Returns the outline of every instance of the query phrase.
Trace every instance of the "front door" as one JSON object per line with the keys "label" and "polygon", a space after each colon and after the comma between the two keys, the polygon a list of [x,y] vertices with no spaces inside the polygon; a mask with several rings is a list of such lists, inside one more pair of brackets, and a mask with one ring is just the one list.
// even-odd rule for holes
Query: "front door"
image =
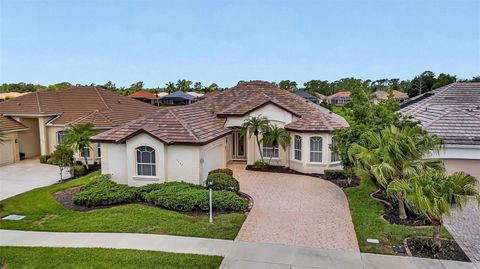
{"label": "front door", "polygon": [[246,158],[246,137],[241,135],[241,130],[239,129],[234,129],[232,133],[232,159],[235,160],[245,160]]}

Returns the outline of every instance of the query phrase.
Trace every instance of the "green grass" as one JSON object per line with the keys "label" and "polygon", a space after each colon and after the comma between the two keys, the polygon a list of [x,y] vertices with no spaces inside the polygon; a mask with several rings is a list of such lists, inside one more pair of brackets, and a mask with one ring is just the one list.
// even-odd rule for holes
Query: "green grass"
{"label": "green grass", "polygon": [[181,254],[150,251],[108,249],[94,248],[55,248],[33,247],[0,247],[0,259],[1,263],[5,264],[10,268],[74,268],[78,269],[87,268],[123,268],[125,269],[148,268],[218,268],[222,260],[222,257],[187,254]]}
{"label": "green grass", "polygon": [[214,224],[208,224],[208,215],[190,216],[177,212],[142,204],[131,204],[83,212],[73,211],[65,208],[55,200],[52,194],[58,191],[85,184],[100,172],[96,172],[81,178],[55,185],[39,188],[23,193],[0,202],[0,217],[12,214],[26,215],[26,218],[19,221],[0,220],[0,229],[76,232],[116,232],[149,233],[224,239],[234,239],[247,216],[242,213],[223,214],[214,218]]}
{"label": "green grass", "polygon": [[[403,239],[409,236],[423,235],[427,236],[431,236],[432,232],[431,228],[416,228],[400,225],[392,224],[381,218],[384,206],[370,197],[369,194],[377,189],[375,185],[370,181],[362,181],[361,185],[356,187],[352,187],[344,189],[348,200],[353,222],[361,252],[365,252],[387,254],[394,254],[390,246],[399,245],[403,245]],[[366,242],[367,238],[379,239],[381,244],[379,246],[371,245]],[[441,236],[447,238],[452,238],[446,229],[442,228]]]}

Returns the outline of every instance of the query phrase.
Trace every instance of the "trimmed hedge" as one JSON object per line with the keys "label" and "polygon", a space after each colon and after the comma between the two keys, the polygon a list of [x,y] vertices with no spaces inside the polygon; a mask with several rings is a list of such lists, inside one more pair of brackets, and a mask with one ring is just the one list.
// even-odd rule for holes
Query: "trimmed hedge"
{"label": "trimmed hedge", "polygon": [[50,155],[41,155],[39,158],[40,163],[45,164],[49,163],[48,162],[49,157],[50,159]]}
{"label": "trimmed hedge", "polygon": [[239,192],[239,183],[235,178],[230,175],[223,173],[213,173],[208,176],[208,177],[213,179],[213,184],[212,189],[215,190],[223,190],[235,192]]}
{"label": "trimmed hedge", "polygon": [[324,170],[324,176],[326,180],[330,180],[345,179],[347,178],[347,176],[344,170],[335,170],[328,169]]}
{"label": "trimmed hedge", "polygon": [[136,192],[135,187],[130,187],[126,185],[118,184],[112,181],[106,176],[102,175],[94,178],[91,182],[81,187],[80,192],[73,196],[73,201],[75,204],[87,206],[101,206],[128,203],[132,202],[136,200]]}
{"label": "trimmed hedge", "polygon": [[85,174],[85,167],[82,165],[74,165],[73,168],[73,173],[75,177],[81,176]]}
{"label": "trimmed hedge", "polygon": [[140,187],[137,188],[136,191],[137,198],[143,201],[148,202],[146,199],[146,195],[151,192],[155,191],[159,191],[160,193],[177,192],[182,191],[188,189],[203,189],[203,187],[198,185],[193,184],[184,182],[168,182],[160,184],[158,183],[152,184],[150,184]]}
{"label": "trimmed hedge", "polygon": [[253,167],[259,169],[263,168],[268,165],[265,161],[259,160],[258,160],[254,162]]}
{"label": "trimmed hedge", "polygon": [[220,169],[216,169],[209,172],[208,175],[220,173],[226,174],[230,176],[233,176],[233,170],[232,170],[228,168],[222,168]]}

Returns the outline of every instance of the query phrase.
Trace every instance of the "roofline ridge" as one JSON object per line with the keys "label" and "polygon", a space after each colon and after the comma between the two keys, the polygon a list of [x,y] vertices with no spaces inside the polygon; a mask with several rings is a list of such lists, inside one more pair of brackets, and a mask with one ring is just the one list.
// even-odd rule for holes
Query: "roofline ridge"
{"label": "roofline ridge", "polygon": [[97,93],[102,101],[106,107],[106,108],[110,110],[111,109],[109,105],[106,102],[99,90],[99,88],[100,87],[96,86],[94,88]]}
{"label": "roofline ridge", "polygon": [[43,111],[40,103],[40,99],[38,93],[38,91],[35,91],[35,94],[37,103],[38,109],[40,113],[43,113]]}
{"label": "roofline ridge", "polygon": [[430,126],[439,120],[445,115],[452,111],[453,110],[455,109],[453,108],[447,108],[444,110],[442,110],[442,112],[438,117],[427,124],[424,125],[424,128],[426,128]]}
{"label": "roofline ridge", "polygon": [[187,124],[176,115],[175,114],[173,109],[170,109],[168,112],[176,119],[177,119],[184,128],[198,141],[200,141],[200,139],[190,130],[190,126],[187,125],[189,124]]}

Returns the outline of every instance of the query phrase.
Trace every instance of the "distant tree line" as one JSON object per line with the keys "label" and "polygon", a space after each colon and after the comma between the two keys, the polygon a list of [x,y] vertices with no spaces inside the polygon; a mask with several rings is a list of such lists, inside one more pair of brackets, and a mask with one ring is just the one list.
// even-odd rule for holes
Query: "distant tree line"
{"label": "distant tree line", "polygon": [[[327,80],[311,80],[304,83],[302,88],[294,80],[281,80],[278,84],[274,82],[272,83],[283,89],[291,91],[304,90],[313,94],[330,95],[340,91],[350,91],[360,84],[365,86],[369,92],[374,92],[378,90],[397,90],[405,92],[411,97],[421,94],[457,81],[466,82],[480,82],[480,75],[467,79],[457,79],[456,76],[443,73],[436,75],[430,71],[426,71],[414,77],[412,80],[401,80],[397,78],[390,79],[366,80],[350,77],[341,79],[331,82]],[[164,92],[171,93],[175,91],[194,91],[203,93],[221,90],[225,90],[214,83],[206,86],[199,82],[193,82],[185,79],[181,79],[176,82],[168,82],[162,87],[146,88],[141,81],[131,84],[130,87],[118,87],[111,80],[104,84],[95,84],[93,83],[88,85],[74,84],[67,82],[63,82],[46,86],[37,84],[25,83],[18,83],[4,84],[0,85],[0,92],[23,92],[48,91],[65,89],[74,86],[99,86],[119,93],[123,95],[128,95],[141,90],[148,91],[153,93]]]}

